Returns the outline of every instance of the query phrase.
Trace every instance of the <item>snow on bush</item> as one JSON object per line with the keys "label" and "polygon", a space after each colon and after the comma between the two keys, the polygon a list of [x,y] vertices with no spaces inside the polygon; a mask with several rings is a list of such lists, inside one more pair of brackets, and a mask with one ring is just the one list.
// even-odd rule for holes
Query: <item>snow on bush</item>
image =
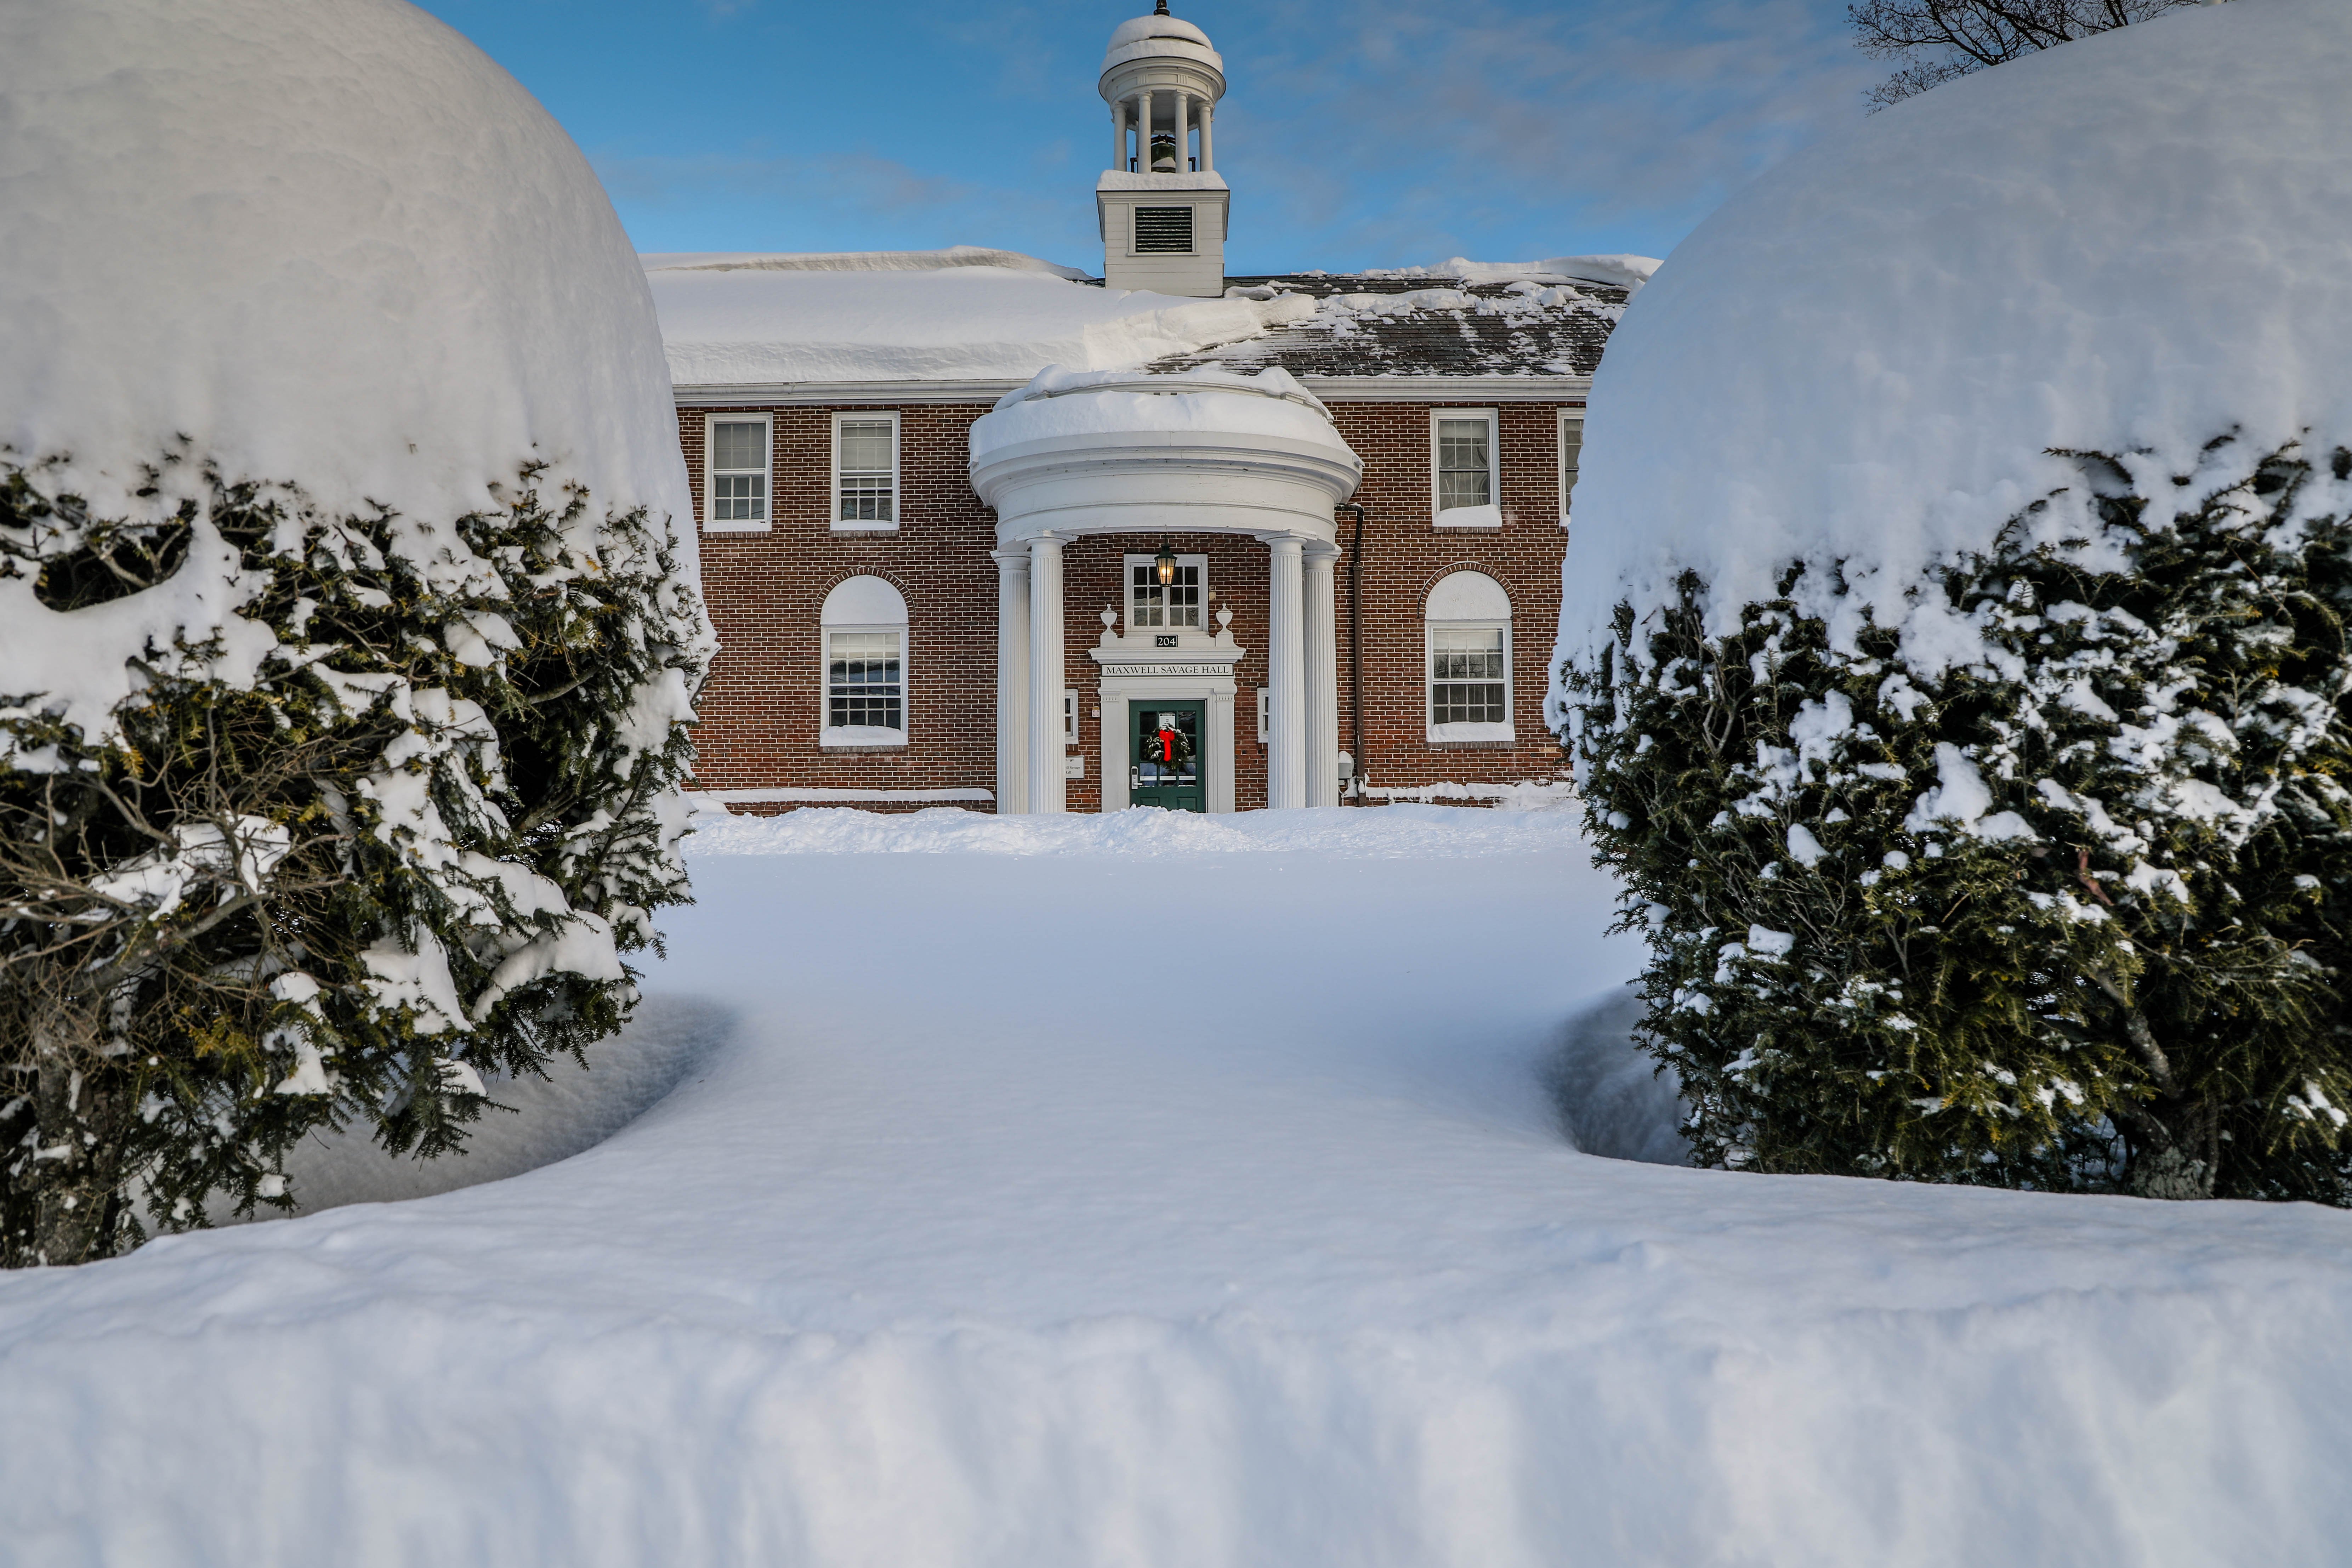
{"label": "snow on bush", "polygon": [[483,1107],[483,1072],[527,1073],[614,1028],[634,997],[622,954],[651,941],[650,910],[683,897],[685,721],[711,641],[695,594],[689,511],[650,300],[623,232],[578,152],[523,89],[451,31],[398,0],[336,0],[289,9],[251,0],[102,0],[0,16],[0,93],[13,113],[0,176],[0,1247],[10,1264],[99,1257],[144,1229],[201,1224],[207,1193],[287,1206],[284,1153],[310,1127],[359,1121],[394,1149],[447,1150]]}
{"label": "snow on bush", "polygon": [[2241,0],[2074,44],[1938,89],[1782,167],[1701,227],[1629,312],[1601,373],[1569,566],[1551,713],[1571,731],[1592,825],[1654,942],[1648,1038],[1680,1072],[1702,1161],[2031,1185],[2347,1200],[2344,900],[2351,895],[2347,531],[2352,524],[2352,117],[2339,88],[2352,62],[2352,13],[2311,0]]}

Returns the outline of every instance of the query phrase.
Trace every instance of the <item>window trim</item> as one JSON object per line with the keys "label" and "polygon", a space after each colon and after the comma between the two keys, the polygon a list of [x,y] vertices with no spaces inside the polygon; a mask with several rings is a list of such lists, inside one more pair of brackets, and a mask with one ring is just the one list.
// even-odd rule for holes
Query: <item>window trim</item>
{"label": "window trim", "polygon": [[[903,588],[887,577],[868,571],[844,577],[830,589],[820,610],[815,665],[818,743],[821,750],[903,750],[910,743],[915,707],[911,631]],[[831,709],[831,638],[835,634],[891,633],[898,638],[900,713],[903,726],[896,731],[878,726],[832,726],[829,722]],[[897,620],[831,619],[824,613],[849,584],[870,579],[880,584],[896,602]],[[843,608],[885,608],[869,596],[862,606],[853,598]]]}
{"label": "window trim", "polygon": [[[706,412],[703,446],[703,531],[709,533],[772,531],[775,511],[775,460],[773,415],[766,412]],[[719,474],[715,464],[715,428],[719,423],[737,424],[757,423],[761,426],[765,477],[763,515],[760,520],[719,519],[717,515],[716,480]],[[729,474],[751,472],[748,469],[728,469]]]}
{"label": "window trim", "polygon": [[[1516,667],[1512,606],[1509,588],[1489,568],[1467,563],[1449,570],[1425,591],[1423,603],[1423,650],[1422,661],[1422,710],[1427,743],[1435,746],[1491,746],[1516,743]],[[1485,722],[1440,724],[1432,721],[1434,705],[1434,633],[1439,630],[1501,631],[1503,663],[1501,677],[1504,719],[1499,724]],[[1433,616],[1429,612],[1430,599],[1444,583],[1457,574],[1472,574],[1486,578],[1503,597],[1505,614],[1460,618]]]}
{"label": "window trim", "polygon": [[[908,627],[904,624],[821,623],[818,668],[819,731],[818,742],[821,749],[904,749],[908,743],[912,715]],[[831,726],[831,638],[837,634],[889,633],[898,637],[899,694],[902,727],[895,731],[880,726]]]}
{"label": "window trim", "polygon": [[1129,552],[1122,555],[1121,574],[1122,598],[1121,613],[1123,628],[1129,637],[1172,631],[1190,631],[1207,634],[1213,622],[1208,555],[1204,553],[1181,553],[1176,556],[1177,566],[1194,565],[1199,571],[1201,625],[1197,627],[1145,627],[1137,624],[1134,572],[1139,565],[1154,565],[1157,552]]}
{"label": "window trim", "polygon": [[[845,409],[833,411],[829,433],[829,479],[826,507],[831,531],[852,533],[898,532],[903,515],[903,473],[901,421],[898,409]],[[839,516],[842,481],[842,426],[848,422],[870,423],[886,420],[890,427],[890,520],[845,520]]]}
{"label": "window trim", "polygon": [[[1502,466],[1499,436],[1499,417],[1497,408],[1435,407],[1430,410],[1428,479],[1430,487],[1433,527],[1449,530],[1491,531],[1502,527],[1500,495]],[[1441,451],[1441,430],[1444,421],[1482,419],[1487,424],[1488,474],[1491,500],[1485,509],[1451,509],[1457,511],[1492,511],[1491,520],[1446,521],[1439,505],[1442,496]]]}
{"label": "window trim", "polygon": [[[1583,429],[1588,410],[1582,408],[1564,409],[1559,411],[1556,426],[1556,480],[1560,526],[1564,529],[1570,527],[1570,503],[1573,482],[1570,477],[1572,471],[1580,472]],[[1578,468],[1571,471],[1568,462],[1569,444],[1566,434],[1572,425],[1578,432],[1576,446],[1580,458]]]}

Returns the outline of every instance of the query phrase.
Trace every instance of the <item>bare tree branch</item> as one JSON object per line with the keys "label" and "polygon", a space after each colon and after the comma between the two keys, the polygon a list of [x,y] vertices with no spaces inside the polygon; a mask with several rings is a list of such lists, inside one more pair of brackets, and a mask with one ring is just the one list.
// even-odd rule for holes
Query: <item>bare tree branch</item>
{"label": "bare tree branch", "polygon": [[1846,12],[1859,49],[1873,58],[1895,62],[1899,68],[1868,95],[1875,110],[1967,74],[2097,33],[2116,29],[2202,0],[1857,0]]}

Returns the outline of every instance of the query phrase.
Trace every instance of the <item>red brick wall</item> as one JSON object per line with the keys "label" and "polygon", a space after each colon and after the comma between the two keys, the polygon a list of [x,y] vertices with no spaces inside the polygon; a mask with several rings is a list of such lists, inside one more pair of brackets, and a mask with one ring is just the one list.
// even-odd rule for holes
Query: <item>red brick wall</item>
{"label": "red brick wall", "polygon": [[[1341,436],[1366,463],[1356,498],[1370,510],[1361,568],[1365,739],[1357,762],[1373,786],[1412,787],[1444,782],[1506,783],[1554,777],[1564,767],[1564,752],[1542,724],[1542,703],[1560,598],[1560,567],[1568,533],[1559,524],[1558,405],[1458,404],[1334,403],[1329,407]],[[1444,575],[1464,568],[1486,573],[1501,583],[1511,599],[1514,742],[1433,745],[1427,741],[1424,610],[1427,594]],[[1504,524],[1497,530],[1439,530],[1433,525],[1432,408],[1442,406],[1497,408],[1498,497]],[[1344,553],[1337,566],[1341,748],[1356,752],[1349,697],[1349,559]],[[1353,515],[1341,513],[1339,540],[1344,548],[1354,537]]]}
{"label": "red brick wall", "polygon": [[[765,412],[772,416],[772,531],[700,533],[701,578],[721,648],[702,695],[696,738],[699,787],[993,788],[996,569],[991,559],[994,522],[968,483],[968,430],[986,405],[900,408],[900,520],[898,532],[834,532],[830,507],[832,408],[681,410],[681,435],[699,518],[704,509],[703,443],[708,415]],[[833,586],[860,574],[884,577],[898,586],[909,610],[907,658],[908,744],[878,751],[824,750],[816,744],[822,719],[820,608]]]}
{"label": "red brick wall", "polygon": [[[832,407],[680,411],[681,437],[700,516],[704,428],[709,414],[766,412],[773,419],[771,531],[700,535],[704,589],[721,642],[696,731],[701,787],[993,788],[995,679],[993,519],[969,487],[967,431],[985,405],[900,406],[901,516],[897,533],[834,533],[830,522]],[[1540,720],[1566,537],[1559,523],[1555,405],[1500,405],[1498,417],[1500,530],[1435,530],[1432,520],[1431,404],[1332,404],[1339,430],[1367,464],[1359,500],[1370,510],[1361,578],[1365,687],[1360,761],[1375,786],[1514,782],[1559,775],[1564,756]],[[1426,741],[1423,606],[1428,590],[1449,572],[1468,568],[1496,576],[1513,601],[1514,742],[1433,746]],[[908,745],[884,751],[821,750],[820,608],[834,584],[865,573],[896,583],[908,605]],[[1235,804],[1245,810],[1265,805],[1265,748],[1255,738],[1255,689],[1265,679],[1267,550],[1246,537],[1173,536],[1176,551],[1209,556],[1210,614],[1229,605],[1244,658],[1235,669]],[[1160,541],[1097,535],[1073,541],[1064,552],[1067,684],[1079,691],[1087,778],[1067,784],[1071,810],[1100,808],[1096,647],[1103,605],[1123,608],[1120,557]],[[1357,751],[1350,701],[1349,560],[1337,563],[1340,746]],[[1353,539],[1352,516],[1340,515],[1340,544]]]}

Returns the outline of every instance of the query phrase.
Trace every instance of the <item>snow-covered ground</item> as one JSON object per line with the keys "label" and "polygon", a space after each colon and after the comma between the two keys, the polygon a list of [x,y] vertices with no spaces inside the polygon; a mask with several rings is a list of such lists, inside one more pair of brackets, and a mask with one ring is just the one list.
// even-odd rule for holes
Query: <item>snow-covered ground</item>
{"label": "snow-covered ground", "polygon": [[1667,1152],[1665,1107],[1602,1014],[1637,963],[1567,814],[1398,808],[1202,820],[1144,814],[1045,823],[818,811],[723,825],[696,844],[699,906],[676,913],[632,1061],[671,1063],[678,1087],[603,1143],[509,1181],[158,1243],[122,1261],[0,1279],[0,1558],[12,1563],[290,1564],[1318,1565],[2341,1563],[2351,1528],[2351,1216],[2299,1206],[2176,1205],[1707,1173],[1578,1152],[1547,1087],[1565,1086],[1588,1146]]}

